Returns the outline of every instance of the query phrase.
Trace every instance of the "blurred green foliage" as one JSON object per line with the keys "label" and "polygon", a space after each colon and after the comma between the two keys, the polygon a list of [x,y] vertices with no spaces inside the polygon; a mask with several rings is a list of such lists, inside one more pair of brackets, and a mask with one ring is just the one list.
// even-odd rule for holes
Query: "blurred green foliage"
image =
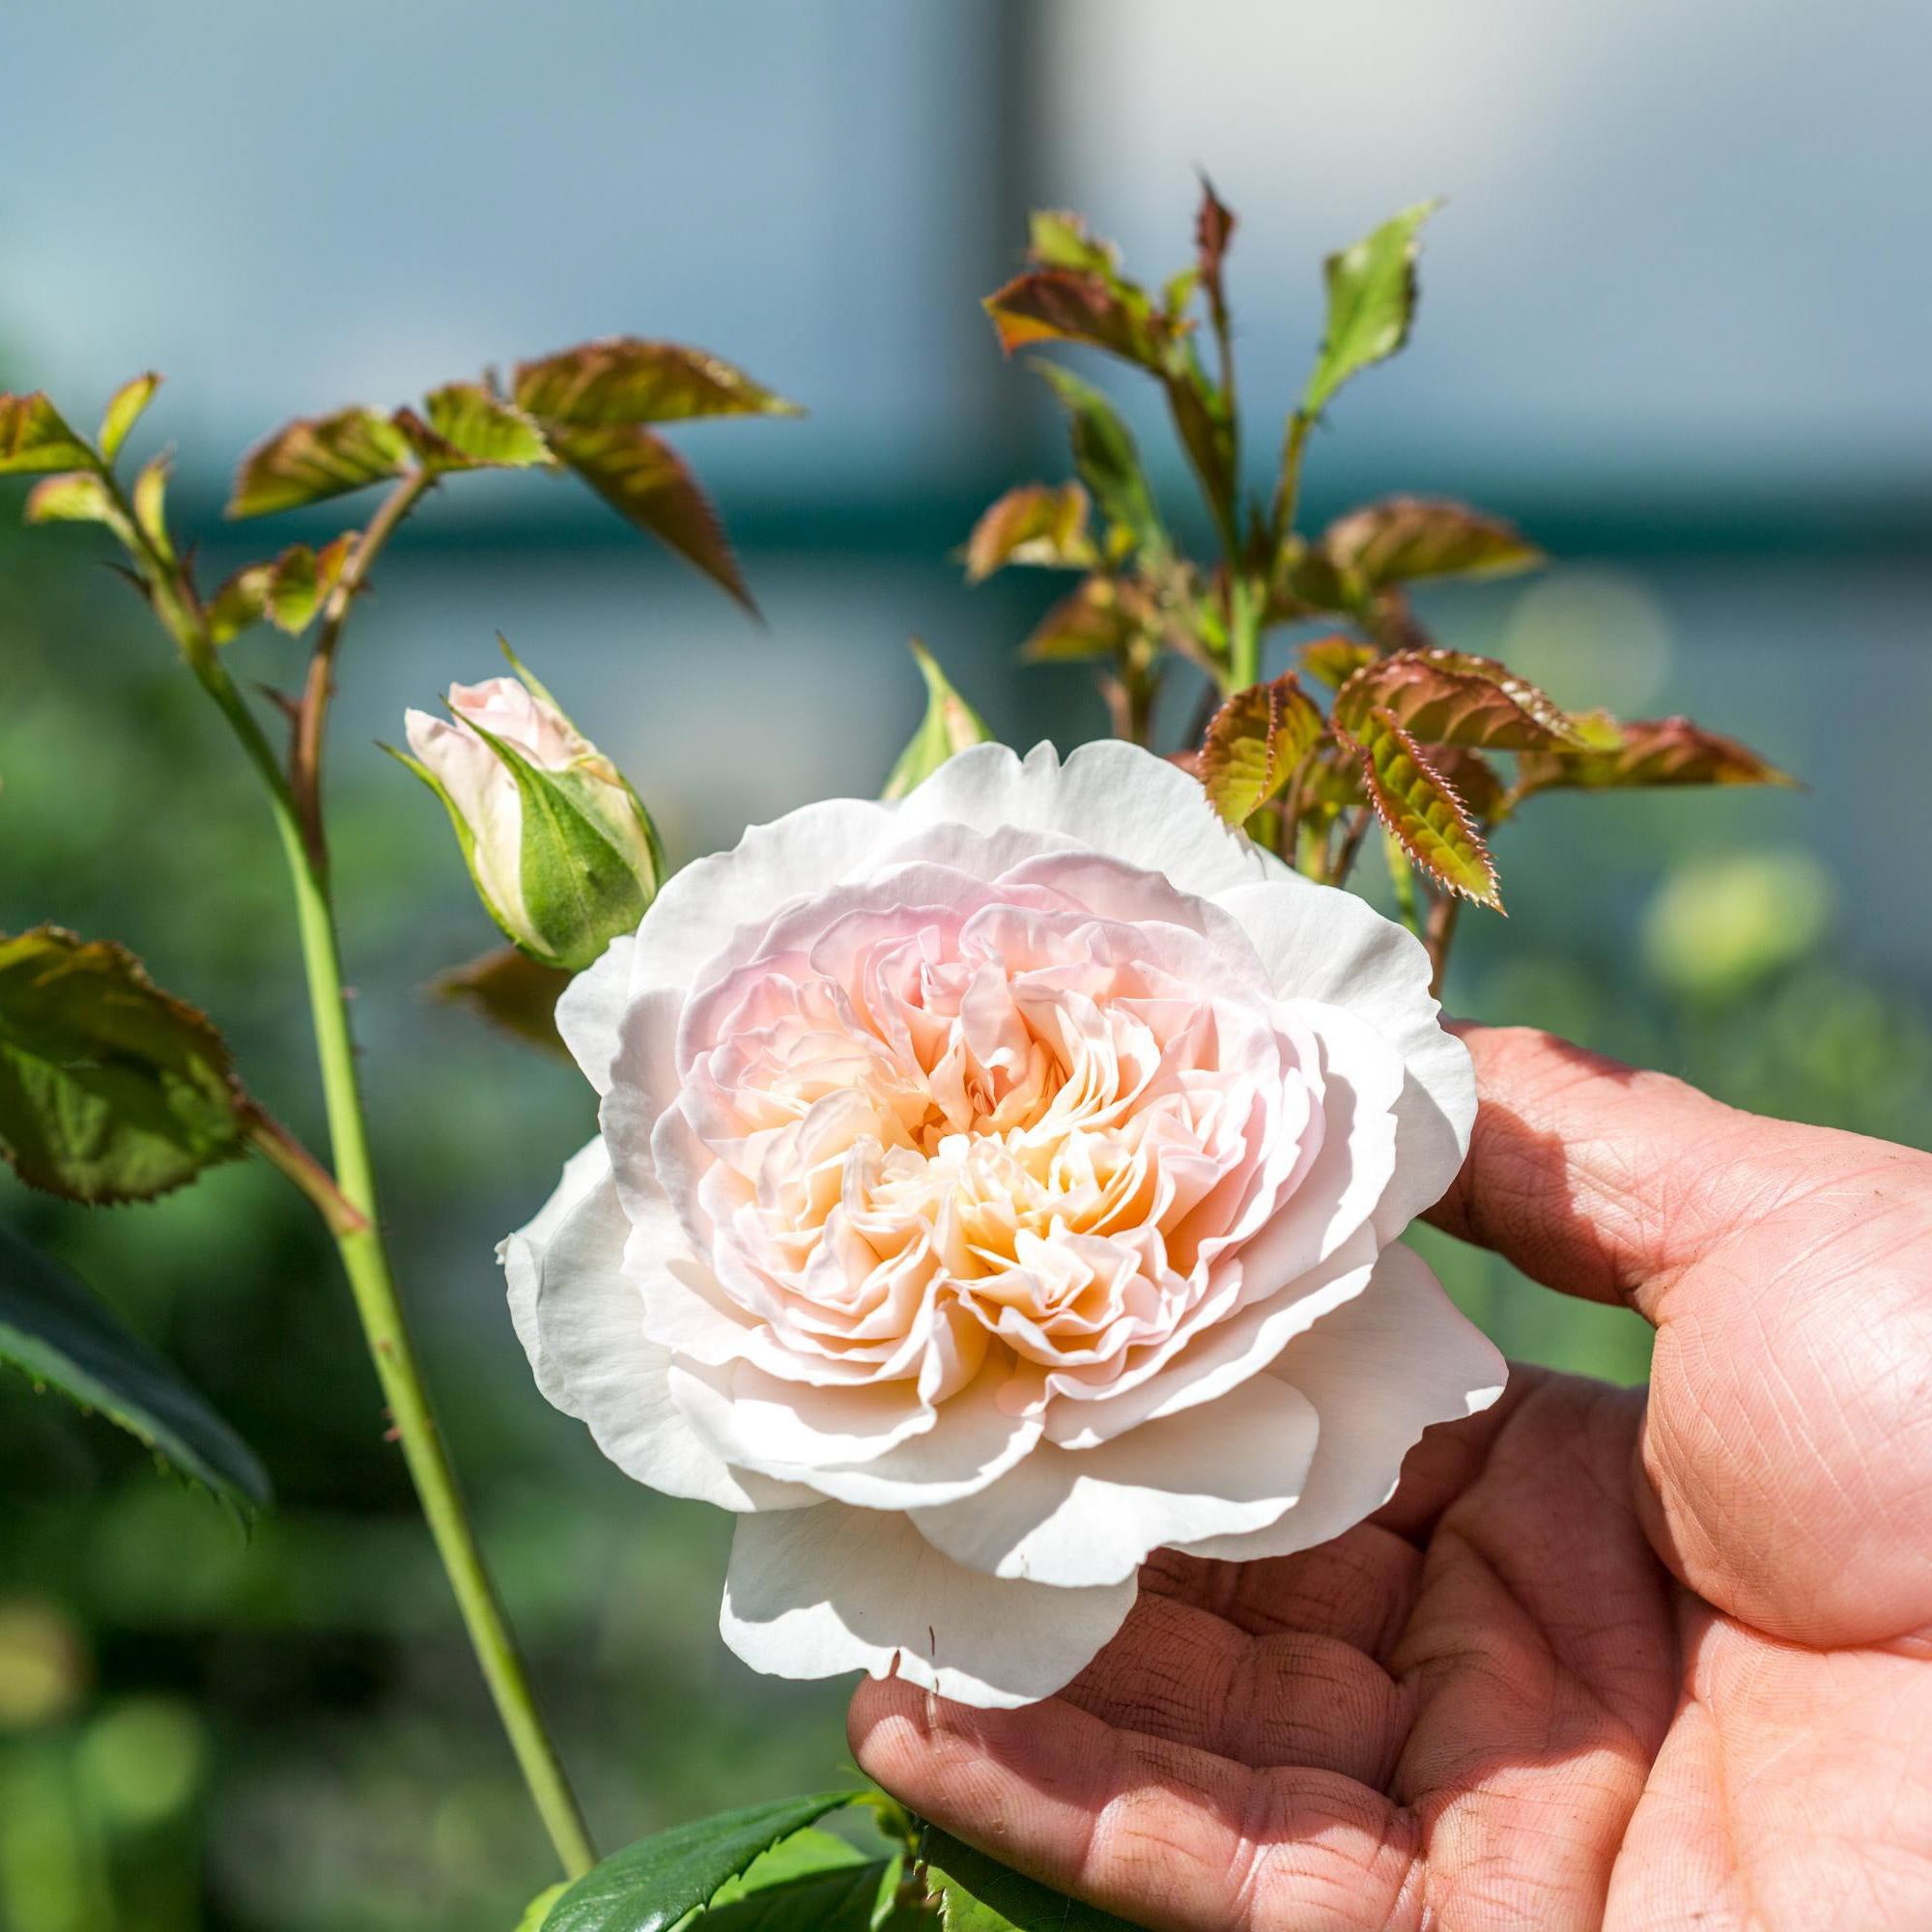
{"label": "blurred green foliage", "polygon": [[[0,1181],[0,1215],[74,1265],[265,1453],[279,1501],[251,1532],[163,1475],[118,1433],[11,1378],[0,1386],[0,1926],[11,1932],[457,1932],[507,1928],[551,1871],[390,1444],[331,1251],[305,1206],[252,1162],[152,1207],[85,1213]],[[580,1077],[421,995],[432,974],[489,943],[437,817],[385,760],[349,741],[331,770],[331,816],[382,1166],[403,1289],[419,1319],[429,1375],[514,1615],[605,1848],[707,1810],[841,1781],[843,1688],[753,1678],[714,1634],[728,1520],[633,1486],[537,1396],[510,1331],[489,1246],[532,1210],[593,1120]],[[128,942],[165,982],[219,1018],[252,1090],[307,1139],[322,1131],[282,882],[258,797],[217,723],[117,582],[76,563],[83,546],[1,534],[0,931],[46,919]],[[1932,1021],[1919,1002],[1836,965],[1830,883],[1791,841],[1805,808],[1785,799],[1714,820],[1721,844],[1659,837],[1646,811],[1577,813],[1516,862],[1512,923],[1466,922],[1449,1004],[1475,1017],[1546,1025],[1620,1056],[1679,1072],[1740,1105],[1922,1144],[1932,1135]],[[1567,1302],[1425,1231],[1415,1236],[1463,1302],[1515,1355],[1630,1381],[1644,1374],[1648,1334],[1628,1313]],[[1625,911],[1588,924],[1562,912],[1577,861],[1577,838]],[[271,638],[249,645],[248,675],[290,675]],[[1054,712],[1007,691],[987,701],[994,720]],[[1561,606],[1546,584],[1496,610],[1520,614]],[[1673,827],[1709,809],[1695,795],[1667,802]],[[422,696],[469,666],[432,665]],[[1605,673],[1634,676],[1636,648]]]}

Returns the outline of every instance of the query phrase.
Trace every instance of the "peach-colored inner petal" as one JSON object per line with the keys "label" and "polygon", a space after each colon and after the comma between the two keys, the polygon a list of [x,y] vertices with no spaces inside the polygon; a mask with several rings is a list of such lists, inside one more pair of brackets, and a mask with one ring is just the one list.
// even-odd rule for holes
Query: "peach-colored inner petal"
{"label": "peach-colored inner petal", "polygon": [[1059,1394],[1098,1395],[1170,1353],[1177,1339],[1281,1284],[1242,1284],[1239,1247],[1279,1210],[1319,1151],[1322,1124],[1320,1054],[1269,997],[1252,959],[1179,923],[1113,920],[1038,881],[1003,890],[952,874],[943,903],[898,903],[880,892],[833,894],[776,922],[767,949],[698,992],[686,1011],[678,1048],[680,1134],[697,1150],[695,1182],[673,1206],[767,1365],[806,1381],[916,1380],[928,1401],[952,1392],[979,1374],[990,1348],[1008,1367],[1007,1405],[1030,1409]]}

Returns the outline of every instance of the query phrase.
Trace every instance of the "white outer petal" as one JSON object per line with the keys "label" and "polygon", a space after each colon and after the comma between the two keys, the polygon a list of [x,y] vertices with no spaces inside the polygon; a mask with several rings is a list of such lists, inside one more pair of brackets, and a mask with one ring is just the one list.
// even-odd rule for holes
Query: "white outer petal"
{"label": "white outer petal", "polygon": [[861,800],[836,799],[805,807],[766,825],[751,828],[732,850],[698,860],[671,875],[649,907],[638,930],[630,990],[632,997],[653,988],[690,989],[701,970],[720,956],[740,927],[762,928],[779,907],[799,896],[823,891],[858,870],[862,872],[895,837],[896,815],[893,807]]}
{"label": "white outer petal", "polygon": [[1051,744],[1038,744],[1023,761],[1006,747],[988,744],[970,748],[952,756],[899,805],[899,838],[909,838],[917,828],[952,821],[988,834],[1008,828],[1069,835],[1083,845],[1167,876],[1182,892],[1208,896],[1270,877],[1269,862],[1257,846],[1218,819],[1197,780],[1137,747],[1110,740],[1080,746],[1062,763]]}
{"label": "white outer petal", "polygon": [[593,1143],[571,1160],[559,1188],[535,1218],[498,1249],[508,1276],[512,1316],[543,1394],[559,1409],[585,1422],[602,1451],[628,1475],[667,1493],[706,1501],[730,1510],[797,1508],[815,1500],[811,1493],[731,1468],[705,1448],[670,1399],[668,1383],[672,1357],[644,1339],[639,1293],[620,1272],[628,1226],[599,1143]]}
{"label": "white outer petal", "polygon": [[555,1022],[568,1049],[600,1096],[610,1091],[622,1023],[627,1009],[636,936],[620,936],[587,968],[578,973],[564,989],[555,1007]]}
{"label": "white outer petal", "polygon": [[1250,1533],[1213,1537],[1183,1546],[1193,1555],[1238,1561],[1284,1555],[1328,1541],[1378,1510],[1393,1493],[1405,1457],[1427,1426],[1481,1411],[1498,1399],[1508,1372],[1504,1360],[1489,1339],[1454,1307],[1424,1261],[1400,1244],[1383,1252],[1367,1291],[1330,1313],[1283,1350],[1268,1372],[1306,1394],[1320,1415],[1320,1436],[1301,1499],[1273,1525]]}
{"label": "white outer petal", "polygon": [[727,1645],[754,1670],[796,1678],[820,1678],[861,1669],[877,1678],[895,1674],[955,1701],[985,1708],[1010,1708],[1046,1698],[1069,1681],[1119,1630],[1138,1594],[1134,1580],[1088,1590],[993,1578],[959,1566],[924,1540],[903,1515],[829,1503],[812,1510],[742,1517],[737,1525],[719,1628]]}
{"label": "white outer petal", "polygon": [[537,1330],[536,1312],[544,1251],[557,1228],[573,1208],[611,1176],[608,1151],[601,1137],[591,1140],[566,1162],[558,1184],[534,1217],[522,1229],[503,1238],[495,1253],[506,1275],[506,1293],[513,1325],[529,1360],[540,1390],[554,1403],[551,1379],[554,1372],[543,1355]]}
{"label": "white outer petal", "polygon": [[1216,902],[1241,923],[1272,977],[1277,996],[1317,1000],[1348,1009],[1384,1037],[1404,1059],[1406,1079],[1397,1108],[1398,1131],[1394,1178],[1376,1211],[1375,1224],[1381,1242],[1394,1241],[1411,1219],[1446,1193],[1466,1152],[1476,1106],[1473,1069],[1465,1047],[1439,1024],[1439,1006],[1429,993],[1429,956],[1414,937],[1350,893],[1318,885],[1281,867],[1264,882],[1216,893]]}
{"label": "white outer petal", "polygon": [[1042,1444],[992,1486],[962,1501],[912,1511],[912,1520],[926,1539],[962,1565],[996,1576],[1065,1587],[1089,1586],[1125,1581],[1154,1548],[1213,1534],[1232,1535],[1271,1524],[1299,1497],[1317,1446],[1318,1417],[1312,1403],[1290,1383],[1261,1374],[1208,1405],[1143,1427],[1091,1450],[1076,1453]]}

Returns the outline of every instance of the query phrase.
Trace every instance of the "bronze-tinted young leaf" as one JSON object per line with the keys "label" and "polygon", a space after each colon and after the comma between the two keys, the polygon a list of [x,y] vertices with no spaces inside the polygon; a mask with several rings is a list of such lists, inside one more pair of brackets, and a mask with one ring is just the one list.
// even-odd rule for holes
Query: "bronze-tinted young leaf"
{"label": "bronze-tinted young leaf", "polygon": [[131,503],[136,524],[154,550],[167,565],[174,562],[174,554],[166,524],[165,499],[171,466],[168,456],[163,453],[156,456],[140,470],[130,491]]}
{"label": "bronze-tinted young leaf", "polygon": [[1087,534],[1088,497],[1079,483],[1057,486],[1028,485],[1009,490],[983,513],[969,539],[964,554],[968,582],[978,583],[1009,563],[1057,568],[1092,569],[1099,560]]}
{"label": "bronze-tinted young leaf", "polygon": [[212,641],[219,646],[265,618],[269,594],[275,578],[276,564],[264,562],[242,566],[223,582],[206,603],[204,615]]}
{"label": "bronze-tinted young leaf", "polygon": [[1055,363],[1039,359],[1029,365],[1047,382],[1067,412],[1071,449],[1076,469],[1108,523],[1127,532],[1138,549],[1165,549],[1166,536],[1144,473],[1133,438],[1112,402],[1101,390]]}
{"label": "bronze-tinted young leaf", "polygon": [[1034,661],[1065,661],[1112,655],[1125,648],[1145,628],[1150,614],[1145,598],[1132,586],[1099,576],[1088,578],[1073,593],[1051,608],[1033,632],[1022,650],[1025,657]]}
{"label": "bronze-tinted young leaf", "polygon": [[295,545],[284,551],[268,572],[264,612],[276,628],[293,637],[304,631],[336,585],[359,533],[351,530],[340,535],[317,553],[305,545]]}
{"label": "bronze-tinted young leaf", "polygon": [[1375,661],[1377,654],[1373,645],[1340,633],[1321,637],[1299,647],[1298,655],[1302,666],[1308,672],[1332,690],[1340,691],[1356,672]]}
{"label": "bronze-tinted young leaf", "polygon": [[62,521],[103,522],[112,514],[108,491],[99,474],[82,470],[45,476],[29,491],[23,518],[30,526]]}
{"label": "bronze-tinted young leaf", "polygon": [[1029,259],[1037,266],[1094,273],[1109,280],[1118,278],[1119,251],[1115,244],[1091,235],[1081,215],[1065,211],[1035,211],[1029,222]]}
{"label": "bronze-tinted young leaf", "polygon": [[269,514],[333,497],[401,474],[410,467],[412,452],[407,437],[388,416],[358,406],[323,417],[293,420],[250,450],[242,462],[226,514],[238,518]]}
{"label": "bronze-tinted young leaf", "polygon": [[163,380],[157,372],[149,371],[131,380],[117,390],[107,405],[99,433],[99,445],[101,456],[111,464],[131,429],[149,405]]}
{"label": "bronze-tinted young leaf", "polygon": [[1234,694],[1211,719],[1201,749],[1201,776],[1210,803],[1225,822],[1238,827],[1286,787],[1296,766],[1321,737],[1325,727],[1321,714],[1292,672]]}
{"label": "bronze-tinted young leaf", "polygon": [[554,461],[538,425],[515,406],[503,401],[481,384],[458,383],[441,386],[426,395],[424,406],[428,424],[435,437],[468,466],[527,468]]}
{"label": "bronze-tinted young leaf", "polygon": [[1211,507],[1225,526],[1232,526],[1236,491],[1238,455],[1236,424],[1226,392],[1208,377],[1189,345],[1181,344],[1171,351],[1161,374],[1176,430]]}
{"label": "bronze-tinted young leaf", "polygon": [[1326,258],[1327,318],[1321,348],[1302,398],[1301,411],[1306,416],[1317,416],[1350,377],[1397,353],[1407,340],[1416,301],[1415,265],[1419,228],[1438,204],[1433,201],[1411,207],[1348,248]]}
{"label": "bronze-tinted young leaf", "polygon": [[43,391],[20,394],[0,393],[0,474],[56,471],[89,466],[93,452],[71,429]]}
{"label": "bronze-tinted young leaf", "polygon": [[556,1003],[573,975],[538,961],[513,945],[494,950],[462,966],[447,970],[430,981],[430,991],[438,998],[469,1008],[490,1023],[524,1041],[561,1055],[567,1053],[554,1017]]}
{"label": "bronze-tinted young leaf", "polygon": [[0,1150],[29,1184],[91,1204],[148,1199],[185,1183],[207,1165],[236,1156],[244,1147],[240,1096],[224,1044],[204,1015],[157,989],[133,955],[111,942],[85,943],[60,928],[44,926],[0,942]]}
{"label": "bronze-tinted young leaf", "polygon": [[1495,869],[1469,810],[1392,712],[1377,706],[1349,734],[1359,750],[1362,780],[1372,806],[1416,865],[1445,889],[1500,911],[1502,907]]}
{"label": "bronze-tinted young leaf", "polygon": [[1335,565],[1365,588],[1440,577],[1487,578],[1507,575],[1541,566],[1545,554],[1505,521],[1484,515],[1455,502],[1410,497],[1398,497],[1363,506],[1329,525],[1320,548]]}
{"label": "bronze-tinted young leaf", "polygon": [[1226,315],[1226,305],[1223,273],[1225,260],[1236,224],[1236,216],[1219,199],[1205,174],[1202,179],[1202,197],[1196,216],[1195,237],[1198,272],[1212,310],[1218,315]]}
{"label": "bronze-tinted young leaf", "polygon": [[[1685,716],[1623,724],[1619,747],[1526,755],[1520,759],[1512,802],[1550,788],[1645,788],[1669,786],[1764,784],[1793,787],[1797,781],[1736,740],[1700,728]],[[1603,736],[1600,724],[1592,735]]]}
{"label": "bronze-tinted young leaf", "polygon": [[1156,313],[1142,291],[1095,273],[1072,270],[1041,269],[1024,272],[984,300],[983,305],[994,323],[1002,349],[1008,354],[1034,342],[1060,340],[1100,348],[1156,372],[1176,327]]}
{"label": "bronze-tinted young leaf", "polygon": [[1438,774],[1463,802],[1479,824],[1492,823],[1508,814],[1509,788],[1499,771],[1481,752],[1463,746],[1443,744],[1429,747],[1429,760]]}
{"label": "bronze-tinted young leaf", "polygon": [[511,387],[516,407],[540,422],[587,426],[633,425],[705,417],[748,415],[802,416],[803,410],[758,384],[722,357],[678,344],[614,336],[583,344],[517,366]]}
{"label": "bronze-tinted young leaf", "polygon": [[750,611],[756,611],[716,512],[685,464],[668,444],[643,427],[632,424],[583,425],[554,423],[548,427],[551,443],[562,461],[634,526],[656,536],[720,584]]}
{"label": "bronze-tinted young leaf", "polygon": [[1418,742],[1527,752],[1583,745],[1568,715],[1548,695],[1496,661],[1470,654],[1432,648],[1400,652],[1366,665],[1338,691],[1334,708],[1339,724],[1353,732],[1375,707],[1386,708]]}

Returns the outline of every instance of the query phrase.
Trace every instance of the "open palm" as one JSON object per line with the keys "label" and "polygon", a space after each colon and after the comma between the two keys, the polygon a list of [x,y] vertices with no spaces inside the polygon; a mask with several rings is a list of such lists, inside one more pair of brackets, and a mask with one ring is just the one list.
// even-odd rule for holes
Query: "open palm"
{"label": "open palm", "polygon": [[863,1686],[852,1710],[853,1743],[866,1769],[919,1811],[1040,1879],[1161,1932],[1378,1932],[1381,1929],[1932,1928],[1932,1157],[1868,1140],[1740,1115],[1661,1076],[1634,1073],[1538,1034],[1470,1032],[1483,1101],[1468,1166],[1435,1218],[1565,1292],[1634,1304],[1659,1331],[1649,1394],[1522,1369],[1489,1413],[1430,1432],[1407,1461],[1396,1498],[1371,1521],[1302,1554],[1242,1567],[1161,1554],[1144,1571],[1142,1599],[1114,1643],[1056,1699],[1013,1713],[965,1710],[895,1682]]}

